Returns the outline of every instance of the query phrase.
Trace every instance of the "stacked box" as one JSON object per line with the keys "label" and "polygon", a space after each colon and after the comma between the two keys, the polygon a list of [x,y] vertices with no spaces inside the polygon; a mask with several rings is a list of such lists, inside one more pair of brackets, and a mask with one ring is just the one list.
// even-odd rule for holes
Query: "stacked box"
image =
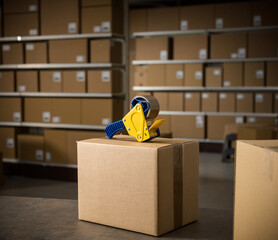
{"label": "stacked box", "polygon": [[0,74],[0,92],[14,92],[15,90],[15,81],[14,72],[12,71],[1,71]]}
{"label": "stacked box", "polygon": [[166,67],[166,86],[184,86],[184,64],[167,64]]}
{"label": "stacked box", "polygon": [[23,55],[23,47],[22,43],[12,43],[10,44],[2,44],[2,63],[5,64],[21,64],[24,62]]}
{"label": "stacked box", "polygon": [[81,93],[85,93],[86,91],[86,72],[84,71],[63,71],[62,74],[62,78],[64,79],[63,84],[63,92],[67,92],[72,93],[76,92]]}
{"label": "stacked box", "polygon": [[129,13],[130,17],[129,24],[129,31],[130,33],[137,32],[146,32],[147,30],[147,9],[130,9]]}
{"label": "stacked box", "polygon": [[0,100],[0,121],[9,122],[20,122],[23,120],[22,107],[22,99],[20,98],[14,97],[8,98],[10,97],[1,97]]}
{"label": "stacked box", "polygon": [[273,104],[272,93],[256,93],[255,96],[255,112],[258,113],[272,113],[273,111]]}
{"label": "stacked box", "polygon": [[191,86],[198,87],[202,87],[203,85],[204,76],[203,69],[203,64],[195,63],[191,64],[185,64],[185,86],[188,86],[193,87]]}
{"label": "stacked box", "polygon": [[25,46],[25,63],[46,63],[48,62],[48,58],[47,43],[45,42],[37,42],[35,43],[26,43]]}
{"label": "stacked box", "polygon": [[0,127],[0,152],[2,152],[2,157],[5,158],[16,158],[16,133],[18,132],[16,128],[8,127]]}
{"label": "stacked box", "polygon": [[39,88],[38,87],[38,72],[36,71],[17,71],[16,74],[16,87],[18,92],[38,92]]}
{"label": "stacked box", "polygon": [[62,92],[63,86],[62,72],[60,71],[41,71],[39,72],[40,86],[40,91],[43,92]]}
{"label": "stacked box", "polygon": [[278,86],[278,62],[267,62],[266,65],[266,86]]}
{"label": "stacked box", "polygon": [[172,92],[168,93],[168,99],[169,103],[168,108],[169,111],[183,111],[184,109],[184,94],[182,93],[181,93]]}
{"label": "stacked box", "polygon": [[222,86],[223,72],[222,67],[206,67],[205,72],[205,86],[208,87],[220,87]]}
{"label": "stacked box", "polygon": [[201,98],[202,98],[202,102],[201,104],[203,113],[204,112],[217,112],[218,110],[218,94],[216,93],[202,93]]}
{"label": "stacked box", "polygon": [[223,66],[224,66],[223,71],[224,71],[223,78],[223,86],[226,87],[243,86],[243,63],[224,63]]}
{"label": "stacked box", "polygon": [[250,62],[244,64],[244,86],[264,86],[265,84],[265,71],[264,62]]}
{"label": "stacked box", "polygon": [[236,106],[235,97],[235,93],[219,93],[219,112],[235,112]]}
{"label": "stacked box", "polygon": [[189,92],[184,94],[185,99],[184,100],[184,110],[187,111],[192,112],[197,112],[201,111],[201,94],[199,93],[194,93],[196,92],[190,93]]}
{"label": "stacked box", "polygon": [[254,107],[253,100],[253,93],[237,93],[236,96],[236,112],[244,112],[249,113],[253,112],[253,105]]}

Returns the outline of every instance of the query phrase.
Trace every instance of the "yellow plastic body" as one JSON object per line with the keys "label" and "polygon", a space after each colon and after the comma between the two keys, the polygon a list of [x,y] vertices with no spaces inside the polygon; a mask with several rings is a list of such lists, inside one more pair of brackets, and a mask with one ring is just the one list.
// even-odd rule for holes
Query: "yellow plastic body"
{"label": "yellow plastic body", "polygon": [[122,120],[127,130],[128,134],[136,138],[138,142],[142,142],[147,140],[151,138],[152,137],[157,136],[157,130],[164,120],[165,119],[155,121],[153,125],[149,128],[148,128],[143,109],[142,105],[138,103],[139,104],[136,104]]}

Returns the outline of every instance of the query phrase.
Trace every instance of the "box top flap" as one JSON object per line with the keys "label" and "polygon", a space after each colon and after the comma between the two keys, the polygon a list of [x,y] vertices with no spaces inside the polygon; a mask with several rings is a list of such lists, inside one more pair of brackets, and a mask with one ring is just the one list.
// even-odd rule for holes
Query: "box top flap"
{"label": "box top flap", "polygon": [[269,150],[273,152],[278,152],[278,140],[241,140],[237,142],[241,142],[251,145],[268,150]]}

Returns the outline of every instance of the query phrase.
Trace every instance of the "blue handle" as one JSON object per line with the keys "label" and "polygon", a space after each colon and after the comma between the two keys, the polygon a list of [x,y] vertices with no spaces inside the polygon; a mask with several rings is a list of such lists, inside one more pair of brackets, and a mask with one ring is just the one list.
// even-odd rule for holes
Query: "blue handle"
{"label": "blue handle", "polygon": [[124,125],[122,120],[121,120],[114,122],[110,124],[107,127],[106,125],[105,132],[108,138],[112,138],[118,131],[125,129],[125,125]]}

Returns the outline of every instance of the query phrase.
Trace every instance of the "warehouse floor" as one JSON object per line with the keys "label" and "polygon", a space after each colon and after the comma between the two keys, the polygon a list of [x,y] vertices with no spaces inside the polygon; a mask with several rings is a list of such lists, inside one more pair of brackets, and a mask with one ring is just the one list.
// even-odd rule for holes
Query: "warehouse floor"
{"label": "warehouse floor", "polygon": [[[180,239],[189,239],[188,236],[197,239],[201,238],[214,239],[232,239],[232,221],[233,199],[233,179],[234,173],[233,164],[227,164],[221,163],[221,154],[200,153],[200,199],[199,203],[200,211],[200,218],[199,222],[202,223],[202,218],[207,218],[204,221],[214,217],[222,220],[218,225],[223,223],[227,230],[223,230],[223,225],[220,229],[217,225],[218,231],[224,231],[221,234],[210,226],[210,233],[205,236],[205,229],[197,230],[199,226],[194,230],[194,224],[190,225],[184,229],[189,229],[193,227],[192,231],[199,231],[198,234],[178,234]],[[77,201],[77,183],[73,182],[54,181],[52,180],[26,178],[13,176],[5,177],[5,185],[0,190],[0,210],[2,216],[7,211],[15,210],[20,208],[22,211],[30,205],[32,210],[36,211],[33,206],[37,204],[41,201],[48,201],[49,206],[53,206],[53,208],[47,210],[50,212],[55,210],[56,205],[64,204],[65,209],[74,207],[76,213]],[[3,239],[16,239],[16,226],[13,230],[13,235],[7,230],[8,222],[12,223],[15,220],[10,217],[0,219],[0,238]],[[118,236],[110,235],[106,237],[101,237],[101,239],[122,239]],[[98,234],[102,231],[109,231],[107,227],[101,226],[101,230],[96,227]],[[135,234],[132,238],[137,239],[141,239],[139,234]],[[26,230],[20,229],[17,231],[23,231],[27,234]],[[101,235],[94,235],[94,237],[105,235],[104,232]],[[121,235],[125,231],[119,230]],[[25,237],[32,238],[32,234]],[[174,235],[169,235],[173,240]],[[60,199],[69,199],[63,201]],[[68,239],[66,235],[63,238]],[[123,239],[125,235],[122,235]]]}

